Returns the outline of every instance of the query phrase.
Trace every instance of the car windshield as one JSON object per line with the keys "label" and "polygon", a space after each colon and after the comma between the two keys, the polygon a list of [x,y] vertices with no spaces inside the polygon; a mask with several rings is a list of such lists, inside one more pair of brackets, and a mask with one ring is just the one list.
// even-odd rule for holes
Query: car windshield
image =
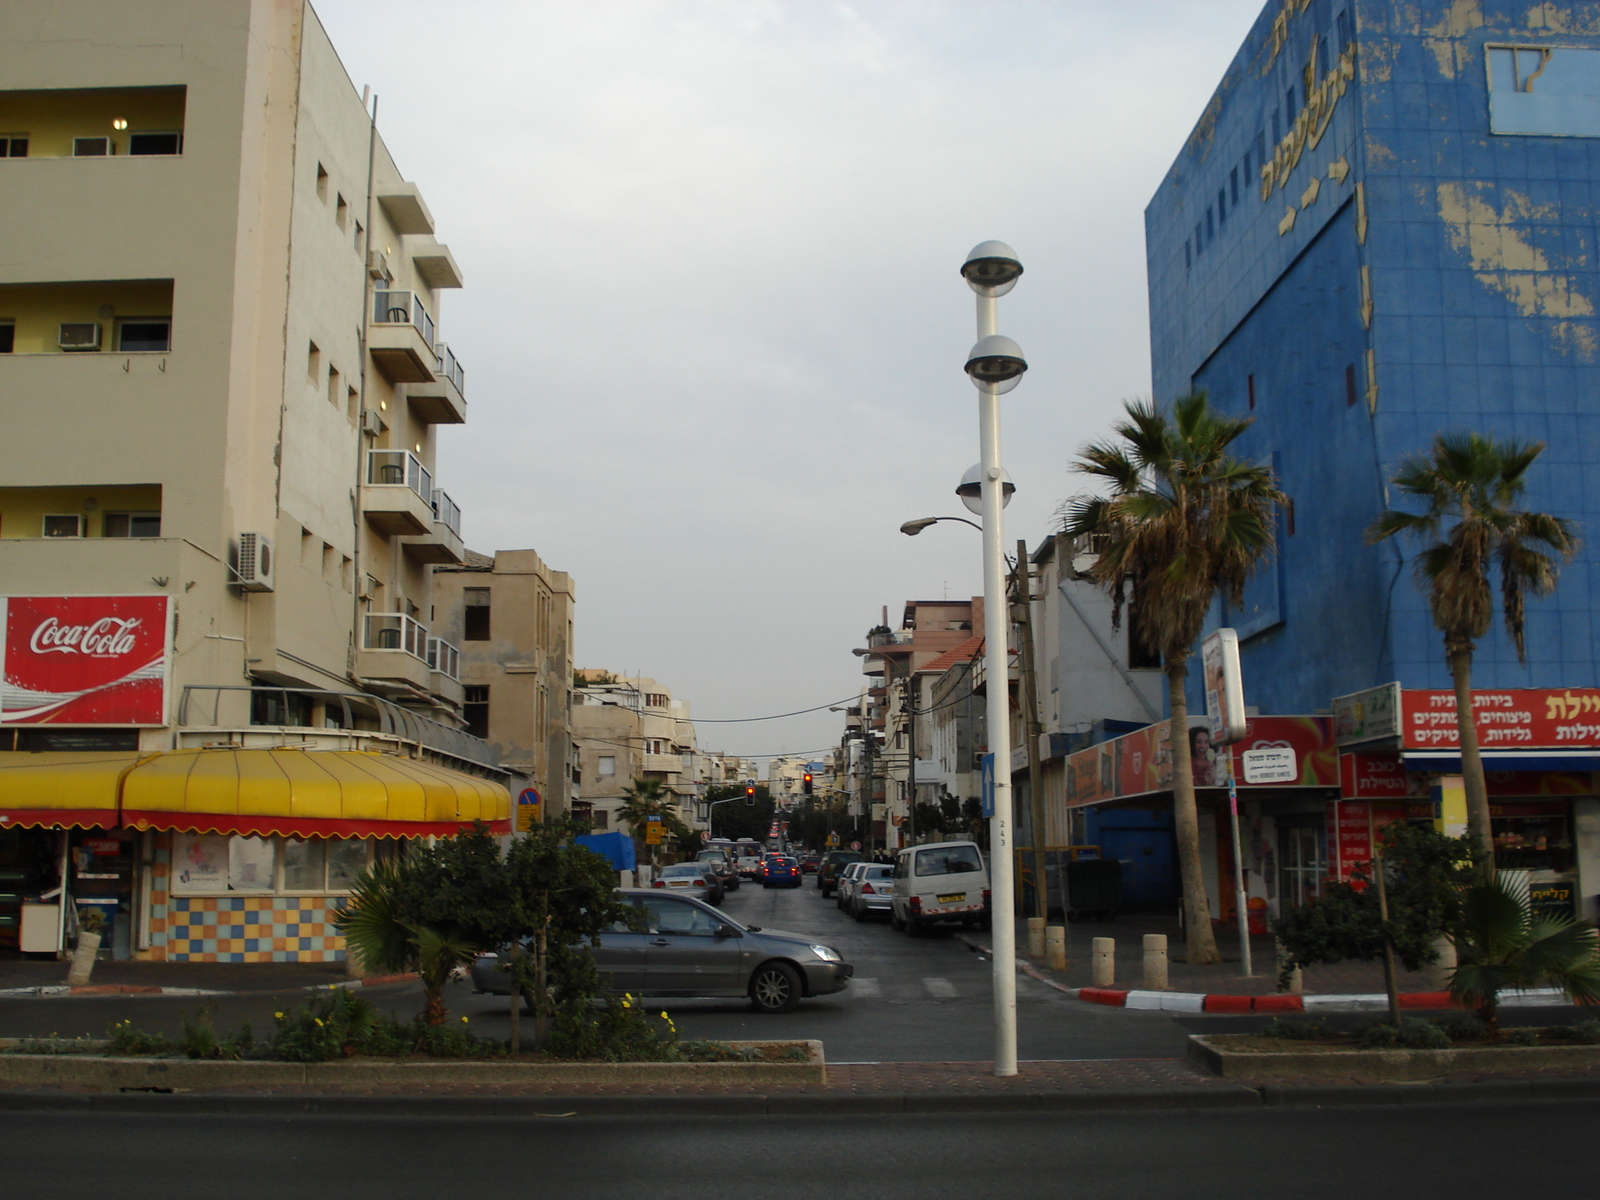
{"label": "car windshield", "polygon": [[890,877],[892,870],[892,866],[875,864],[868,867],[863,873],[863,877],[877,879]]}
{"label": "car windshield", "polygon": [[976,846],[952,846],[919,850],[916,855],[915,873],[919,876],[968,873],[983,870]]}
{"label": "car windshield", "polygon": [[663,876],[692,876],[697,877],[703,874],[703,868],[697,864],[686,863],[672,865],[664,868],[662,872]]}

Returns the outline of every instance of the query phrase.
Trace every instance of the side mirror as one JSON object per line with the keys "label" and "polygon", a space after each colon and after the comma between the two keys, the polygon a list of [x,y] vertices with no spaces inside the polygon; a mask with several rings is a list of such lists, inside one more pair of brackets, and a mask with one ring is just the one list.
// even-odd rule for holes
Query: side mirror
{"label": "side mirror", "polygon": [[734,937],[738,936],[738,932],[733,926],[726,924],[719,924],[715,931],[715,937],[720,938]]}

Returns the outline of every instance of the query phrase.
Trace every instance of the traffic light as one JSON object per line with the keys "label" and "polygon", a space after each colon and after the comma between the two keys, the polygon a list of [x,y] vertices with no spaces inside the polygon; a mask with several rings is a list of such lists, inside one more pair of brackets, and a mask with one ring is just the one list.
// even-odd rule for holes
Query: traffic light
{"label": "traffic light", "polygon": [[756,790],[755,786],[751,784],[747,784],[745,788],[745,799],[747,806],[754,806],[755,802]]}
{"label": "traffic light", "polygon": [[813,776],[810,772],[803,773],[803,791],[805,795],[809,796],[813,795]]}

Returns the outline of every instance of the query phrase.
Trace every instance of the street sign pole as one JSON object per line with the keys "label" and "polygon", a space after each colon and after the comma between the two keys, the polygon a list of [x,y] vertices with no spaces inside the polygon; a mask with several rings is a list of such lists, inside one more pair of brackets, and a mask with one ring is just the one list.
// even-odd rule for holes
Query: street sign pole
{"label": "street sign pole", "polygon": [[1236,891],[1236,915],[1238,923],[1241,954],[1241,972],[1243,977],[1251,977],[1253,973],[1246,891],[1243,872],[1237,789],[1237,783],[1230,770],[1228,785]]}

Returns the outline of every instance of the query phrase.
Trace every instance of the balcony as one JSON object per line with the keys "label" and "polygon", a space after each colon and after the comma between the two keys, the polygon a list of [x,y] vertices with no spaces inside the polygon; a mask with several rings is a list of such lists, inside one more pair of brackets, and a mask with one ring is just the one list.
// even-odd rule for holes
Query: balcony
{"label": "balcony", "polygon": [[433,521],[429,532],[419,537],[402,538],[402,547],[415,561],[438,564],[459,564],[465,561],[465,550],[460,531],[460,510],[446,493],[436,488],[433,492]]}
{"label": "balcony", "polygon": [[452,644],[437,638],[429,637],[427,641],[427,660],[431,673],[429,689],[432,693],[457,705],[463,702],[464,690],[459,678],[460,664],[460,650]]}
{"label": "balcony", "polygon": [[434,490],[431,475],[414,455],[405,450],[370,450],[365,480],[360,490],[361,509],[367,521],[373,528],[389,535],[415,535],[431,533],[435,525]]}
{"label": "balcony", "polygon": [[433,671],[427,657],[429,637],[425,628],[414,619],[401,613],[370,613],[363,616],[362,640],[357,669],[359,675],[368,680],[408,683],[420,689],[429,688]]}
{"label": "balcony", "polygon": [[438,356],[434,349],[437,338],[436,326],[417,295],[412,291],[382,290],[375,292],[368,335],[368,349],[375,363],[389,382],[397,384],[433,383],[438,365]]}
{"label": "balcony", "polygon": [[433,381],[400,385],[400,390],[418,419],[429,424],[453,424],[464,423],[466,419],[466,403],[464,399],[464,368],[448,345],[441,343],[435,346],[437,363]]}

